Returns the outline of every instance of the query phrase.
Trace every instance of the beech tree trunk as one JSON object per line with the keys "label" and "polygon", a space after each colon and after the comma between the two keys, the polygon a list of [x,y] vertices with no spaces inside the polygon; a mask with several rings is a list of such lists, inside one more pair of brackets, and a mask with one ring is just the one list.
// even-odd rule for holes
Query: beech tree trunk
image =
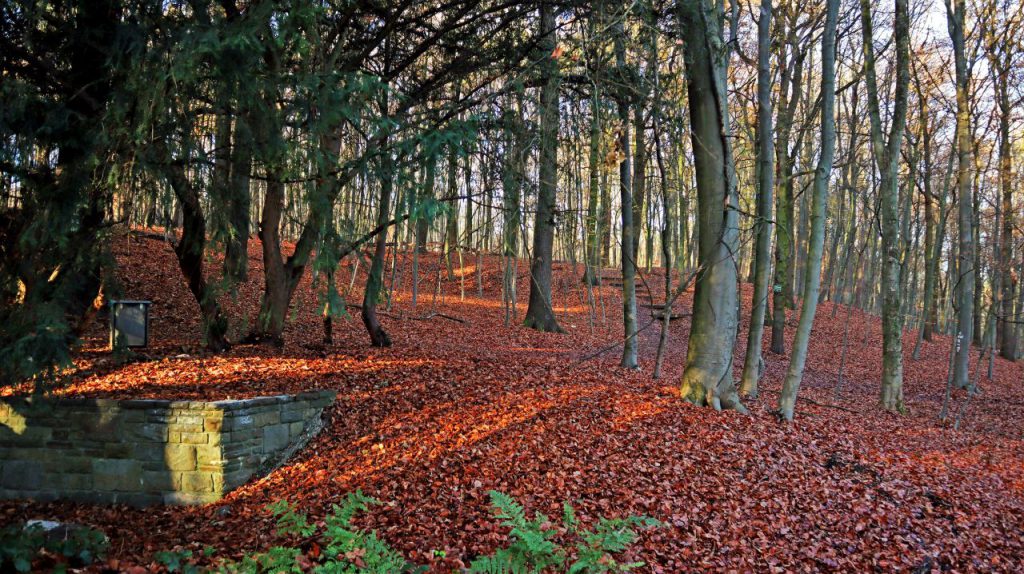
{"label": "beech tree trunk", "polygon": [[785,338],[786,310],[795,308],[793,276],[795,264],[794,169],[795,158],[790,153],[790,142],[797,109],[801,99],[804,63],[807,48],[800,48],[795,14],[787,13],[783,23],[784,36],[779,47],[779,87],[778,120],[775,132],[777,139],[775,150],[777,157],[776,167],[778,174],[775,183],[779,188],[775,198],[776,203],[775,220],[775,276],[772,288],[772,311],[771,352],[778,354],[785,353]]}
{"label": "beech tree trunk", "polygon": [[757,211],[755,256],[754,289],[747,345],[740,390],[744,396],[757,397],[759,380],[763,369],[762,344],[771,273],[771,224],[773,201],[773,140],[771,95],[772,81],[770,66],[771,40],[772,0],[762,0],[758,25],[758,65],[757,168]]}
{"label": "beech tree trunk", "polygon": [[706,0],[681,0],[677,5],[681,37],[684,44],[684,58],[697,188],[699,225],[698,256],[699,271],[696,282],[686,367],[681,380],[681,396],[692,403],[747,412],[736,391],[732,373],[733,353],[738,324],[737,263],[734,259],[738,245],[737,193],[729,140],[725,84],[724,44],[721,21],[714,4]]}
{"label": "beech tree trunk", "polygon": [[899,160],[906,119],[909,79],[909,32],[910,24],[908,0],[895,0],[894,30],[896,81],[892,116],[887,137],[883,135],[873,45],[873,28],[870,0],[861,0],[860,4],[865,61],[864,72],[867,89],[872,148],[879,173],[880,218],[881,222],[883,366],[880,402],[885,410],[904,413],[903,389],[902,322],[900,288],[900,223],[898,181]]}
{"label": "beech tree trunk", "polygon": [[[383,275],[388,233],[386,229],[376,237],[374,253],[368,274],[361,311],[361,316],[370,338],[372,345],[376,347],[388,347],[392,344],[390,337],[381,325],[376,313],[376,308],[383,285]],[[393,162],[389,151],[383,154],[381,158],[381,167],[380,192],[377,222],[378,227],[387,225],[389,219],[393,180]]]}
{"label": "beech tree trunk", "polygon": [[600,234],[599,207],[601,193],[600,184],[601,101],[600,82],[601,60],[602,56],[600,48],[604,46],[598,41],[597,30],[603,19],[603,0],[597,0],[588,23],[588,29],[590,40],[594,45],[588,55],[594,69],[591,89],[590,108],[591,116],[588,152],[588,204],[586,218],[585,245],[585,270],[584,281],[589,285],[600,285],[601,249],[599,243]]}
{"label": "beech tree trunk", "polygon": [[958,170],[958,226],[959,264],[957,300],[958,344],[954,368],[953,384],[955,388],[966,388],[969,384],[970,348],[975,327],[975,307],[974,298],[976,265],[974,235],[974,221],[971,174],[972,156],[972,144],[970,134],[970,111],[967,92],[969,80],[965,51],[964,26],[966,11],[963,0],[954,0],[952,5],[946,0],[947,21],[954,54],[957,104],[956,127]]}
{"label": "beech tree trunk", "polygon": [[826,23],[822,43],[822,70],[821,155],[814,176],[813,187],[811,223],[806,269],[804,295],[799,324],[796,330],[790,362],[779,399],[779,412],[786,421],[792,421],[808,351],[808,345],[818,302],[822,258],[824,246],[825,224],[828,186],[833,162],[836,136],[834,121],[836,33],[839,5],[839,0],[828,0],[826,4]]}
{"label": "beech tree trunk", "polygon": [[995,74],[994,85],[999,112],[999,172],[1002,218],[999,259],[999,273],[1001,280],[1001,289],[997,322],[997,339],[1001,356],[1012,361],[1018,360],[1018,342],[1014,323],[1017,319],[1015,312],[1016,292],[1018,285],[1018,278],[1013,268],[1014,239],[1013,235],[1016,218],[1013,202],[1013,155],[1011,149],[1011,115],[1013,111],[1009,95],[1010,54],[1014,49],[1007,40],[1003,40],[1002,52],[996,44],[989,45],[989,60]]}

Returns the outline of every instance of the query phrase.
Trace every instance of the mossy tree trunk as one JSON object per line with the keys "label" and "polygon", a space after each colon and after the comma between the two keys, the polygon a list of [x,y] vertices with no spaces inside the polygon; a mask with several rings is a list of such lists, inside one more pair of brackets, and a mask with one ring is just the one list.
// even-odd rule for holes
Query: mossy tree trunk
{"label": "mossy tree trunk", "polygon": [[898,185],[898,167],[906,120],[909,79],[909,38],[910,20],[907,0],[895,0],[894,36],[896,81],[892,115],[887,136],[883,132],[875,65],[873,26],[870,0],[861,0],[860,5],[865,62],[864,73],[867,89],[872,148],[879,175],[882,275],[881,285],[883,345],[883,366],[880,403],[885,410],[903,412],[902,304],[900,294],[900,222]]}
{"label": "mossy tree trunk", "polygon": [[722,22],[715,5],[707,0],[682,0],[677,6],[681,36],[684,46],[684,59],[697,188],[699,229],[698,248],[698,273],[696,282],[686,367],[682,376],[681,393],[683,398],[695,404],[746,412],[734,385],[732,364],[738,321],[737,263],[734,258],[738,245],[737,193],[729,138],[725,87],[726,55],[722,33]]}

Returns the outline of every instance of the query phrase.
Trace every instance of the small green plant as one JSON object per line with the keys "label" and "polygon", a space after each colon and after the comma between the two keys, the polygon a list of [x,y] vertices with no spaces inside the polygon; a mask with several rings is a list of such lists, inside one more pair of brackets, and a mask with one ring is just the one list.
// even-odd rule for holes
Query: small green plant
{"label": "small green plant", "polygon": [[294,536],[307,537],[311,535],[316,531],[316,527],[310,524],[305,515],[298,513],[292,505],[287,500],[280,500],[267,506],[267,508],[276,519],[276,527],[278,535],[287,536]]}
{"label": "small green plant", "polygon": [[194,553],[190,550],[172,550],[168,551],[155,552],[154,557],[155,561],[165,567],[168,572],[172,573],[191,574],[196,574],[201,570],[191,562]]}
{"label": "small green plant", "polygon": [[42,547],[45,538],[41,529],[35,528],[24,529],[11,526],[0,530],[0,571],[12,568],[18,572],[29,572],[33,561]]}
{"label": "small green plant", "polygon": [[[595,574],[625,572],[643,566],[643,562],[620,562],[613,556],[627,550],[637,540],[637,529],[662,526],[657,520],[637,516],[615,519],[601,518],[591,530],[583,527],[570,503],[564,503],[560,527],[555,525],[548,517],[538,512],[529,520],[524,508],[508,495],[492,490],[490,495],[495,515],[510,531],[510,544],[491,555],[477,558],[470,566],[469,572],[488,574],[532,574],[544,572],[566,572],[570,574]],[[353,517],[380,502],[357,491],[347,495],[340,505],[334,505],[322,522],[313,523],[292,504],[284,500],[268,505],[267,509],[275,519],[276,534],[293,540],[291,545],[273,547],[264,552],[249,554],[238,560],[221,560],[215,564],[214,571],[229,574],[295,573],[312,572],[319,574],[390,574],[427,571],[426,567],[409,563],[374,532],[359,529],[352,525]],[[154,557],[168,572],[187,574],[199,572],[188,549],[158,552]],[[434,559],[445,559],[446,551],[434,549],[430,553]],[[213,552],[204,549],[204,556],[210,558]]]}
{"label": "small green plant", "polygon": [[316,537],[323,547],[311,557],[298,548],[278,546],[266,551],[245,556],[239,561],[222,561],[217,570],[226,573],[286,573],[310,571],[320,574],[389,574],[422,570],[405,561],[401,554],[379,538],[376,533],[357,529],[351,523],[354,516],[379,502],[359,491],[348,494],[341,505],[333,505],[332,510],[319,528],[287,501],[279,501],[268,506],[268,510],[275,516],[278,535],[305,538]]}
{"label": "small green plant", "polygon": [[[583,529],[577,518],[573,507],[568,503],[563,504],[562,529],[557,528],[546,515],[537,512],[532,520],[527,519],[525,509],[508,495],[492,490],[490,495],[495,514],[510,531],[510,544],[491,555],[478,558],[471,563],[469,572],[483,574],[539,573],[552,570],[578,574],[593,574],[611,572],[624,572],[643,566],[643,562],[621,563],[612,556],[625,550],[637,540],[636,528],[658,527],[662,523],[650,518],[635,516],[618,519],[602,518],[592,530]],[[558,542],[561,532],[576,539],[574,560],[567,546]]]}
{"label": "small green plant", "polygon": [[64,528],[61,535],[49,533],[39,525],[25,526],[9,526],[0,530],[0,571],[5,571],[10,568],[17,572],[28,572],[32,570],[33,564],[44,552],[53,558],[59,561],[51,567],[54,572],[64,572],[69,565],[76,566],[88,565],[103,557],[108,545],[107,537],[101,532],[84,527]]}

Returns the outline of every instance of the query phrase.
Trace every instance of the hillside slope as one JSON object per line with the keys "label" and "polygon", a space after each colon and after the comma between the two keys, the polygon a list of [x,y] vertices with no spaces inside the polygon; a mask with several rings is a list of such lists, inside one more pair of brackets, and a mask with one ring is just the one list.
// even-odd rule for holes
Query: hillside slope
{"label": "hillside slope", "polygon": [[[558,514],[562,500],[574,500],[583,519],[640,512],[670,525],[644,534],[633,555],[652,572],[707,571],[905,570],[1020,571],[1024,566],[1024,373],[1021,366],[996,359],[994,379],[981,379],[982,394],[971,401],[956,432],[936,420],[943,399],[949,339],[941,337],[923,347],[920,361],[909,360],[915,332],[906,334],[906,417],[883,414],[877,407],[881,335],[878,319],[853,310],[841,397],[833,396],[844,333],[845,306],[833,317],[830,302],[819,307],[797,421],[786,427],[771,413],[788,359],[768,353],[763,392],[747,416],[695,408],[677,399],[675,386],[684,364],[688,321],[673,320],[664,379],[651,381],[658,331],[656,324],[641,334],[640,372],[621,371],[614,342],[621,336],[621,305],[614,285],[601,289],[593,321],[575,268],[556,264],[554,305],[565,334],[546,334],[503,324],[498,257],[484,257],[483,296],[477,294],[477,258],[466,254],[463,280],[447,281],[436,253],[422,257],[418,307],[411,306],[408,258],[400,260],[396,296],[382,321],[395,343],[391,349],[372,349],[357,314],[334,322],[334,345],[324,346],[316,292],[308,275],[296,298],[283,349],[240,345],[217,357],[200,350],[197,309],[167,244],[144,237],[118,240],[119,277],[125,297],[153,300],[152,345],[129,364],[119,365],[106,353],[104,324],[97,324],[78,358],[75,373],[60,394],[113,397],[228,398],[326,387],[339,391],[324,432],[288,465],[207,507],[138,509],[0,501],[0,523],[25,518],[73,520],[105,529],[119,564],[148,564],[154,551],[211,544],[232,554],[275,542],[264,505],[285,497],[319,517],[347,492],[359,488],[387,503],[359,519],[415,561],[444,573],[501,544],[506,534],[490,516],[486,492],[496,488],[518,497],[528,509]],[[237,341],[256,312],[262,278],[258,244],[250,244],[250,281],[224,297]],[[528,296],[527,263],[520,262],[520,319]],[[645,277],[657,302],[664,280],[655,274]],[[735,357],[738,376],[746,331],[744,323]],[[347,301],[360,303],[361,272]],[[674,307],[678,315],[690,308],[688,293]],[[346,288],[352,272],[347,266],[337,276]],[[745,284],[744,316],[751,292]]]}

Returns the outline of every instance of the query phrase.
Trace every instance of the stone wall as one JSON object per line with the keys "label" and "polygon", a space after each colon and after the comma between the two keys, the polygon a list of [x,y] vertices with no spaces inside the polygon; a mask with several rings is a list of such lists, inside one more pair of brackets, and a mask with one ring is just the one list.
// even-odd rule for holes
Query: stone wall
{"label": "stone wall", "polygon": [[0,498],[63,499],[97,503],[125,503],[138,506],[156,504],[199,504],[215,501],[256,475],[262,475],[284,460],[320,430],[322,411],[335,400],[334,392],[322,391],[298,394],[212,402],[151,400],[0,398]]}

